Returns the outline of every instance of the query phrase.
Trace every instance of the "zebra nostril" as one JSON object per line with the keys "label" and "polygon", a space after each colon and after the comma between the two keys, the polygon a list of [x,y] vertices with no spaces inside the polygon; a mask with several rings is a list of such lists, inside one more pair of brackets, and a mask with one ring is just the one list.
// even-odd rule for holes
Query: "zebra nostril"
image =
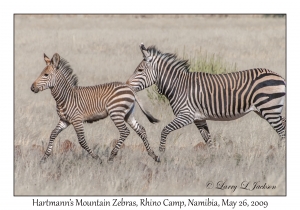
{"label": "zebra nostril", "polygon": [[32,90],[34,93],[35,87],[34,89],[34,84],[32,84],[31,88],[31,92]]}

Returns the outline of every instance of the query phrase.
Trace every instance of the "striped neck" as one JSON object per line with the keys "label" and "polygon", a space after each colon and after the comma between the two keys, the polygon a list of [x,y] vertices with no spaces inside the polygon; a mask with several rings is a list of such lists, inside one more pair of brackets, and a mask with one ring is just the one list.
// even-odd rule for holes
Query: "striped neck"
{"label": "striped neck", "polygon": [[[185,89],[187,79],[188,72],[175,70],[172,67],[172,65],[167,65],[166,68],[162,69],[157,69],[157,73],[156,84],[158,88],[159,93],[160,93],[166,96],[169,100],[170,102],[178,93],[178,91]],[[175,89],[177,93],[175,95]]]}
{"label": "striped neck", "polygon": [[74,88],[61,73],[58,72],[55,79],[56,79],[54,87],[51,89],[51,93],[58,105],[64,105],[68,97],[74,92]]}
{"label": "striped neck", "polygon": [[163,94],[170,100],[174,97],[174,90],[176,89],[182,91],[186,84],[186,78],[188,77],[189,69],[190,68],[187,60],[178,59],[176,54],[167,53],[163,53],[155,48],[155,46],[150,46],[147,50],[150,54],[149,56],[152,61],[152,65],[156,72],[156,79],[155,84],[157,85],[159,92]]}

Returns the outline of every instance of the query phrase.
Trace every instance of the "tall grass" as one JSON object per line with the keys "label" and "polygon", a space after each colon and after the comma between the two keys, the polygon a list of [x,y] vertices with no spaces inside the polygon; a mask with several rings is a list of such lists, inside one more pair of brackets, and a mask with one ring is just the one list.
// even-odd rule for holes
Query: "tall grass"
{"label": "tall grass", "polygon": [[[217,74],[228,73],[237,71],[237,68],[236,63],[232,64],[225,61],[219,55],[215,54],[208,54],[207,52],[203,52],[201,49],[197,50],[195,50],[193,54],[189,54],[185,52],[184,48],[182,55],[183,56],[178,56],[179,59],[188,60],[189,62],[190,68],[189,72],[204,72],[213,74]],[[168,99],[163,95],[159,94],[158,89],[156,85],[154,85],[147,89],[147,95],[150,100],[154,103],[164,104],[168,102]]]}

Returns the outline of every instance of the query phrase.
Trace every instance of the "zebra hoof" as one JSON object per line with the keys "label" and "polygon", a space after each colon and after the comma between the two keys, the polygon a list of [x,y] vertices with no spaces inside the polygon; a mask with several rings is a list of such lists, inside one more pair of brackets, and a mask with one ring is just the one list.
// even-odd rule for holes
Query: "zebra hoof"
{"label": "zebra hoof", "polygon": [[39,163],[39,164],[43,164],[47,161],[45,159],[41,159]]}
{"label": "zebra hoof", "polygon": [[216,146],[214,145],[209,145],[209,147],[207,148],[212,149],[216,149]]}
{"label": "zebra hoof", "polygon": [[97,155],[93,155],[92,157],[97,160],[99,159],[99,156]]}
{"label": "zebra hoof", "polygon": [[281,149],[285,149],[285,142],[282,142],[278,143],[278,148]]}
{"label": "zebra hoof", "polygon": [[159,147],[159,151],[161,152],[165,152],[165,148]]}
{"label": "zebra hoof", "polygon": [[40,161],[40,162],[38,163],[43,164],[45,163],[47,158],[44,156]]}
{"label": "zebra hoof", "polygon": [[92,157],[94,158],[94,159],[99,161],[101,165],[102,163],[102,161],[98,155],[96,155]]}
{"label": "zebra hoof", "polygon": [[160,157],[158,156],[156,156],[155,161],[157,162],[161,162],[160,159]]}
{"label": "zebra hoof", "polygon": [[109,158],[107,161],[107,163],[112,164],[113,163],[113,159]]}

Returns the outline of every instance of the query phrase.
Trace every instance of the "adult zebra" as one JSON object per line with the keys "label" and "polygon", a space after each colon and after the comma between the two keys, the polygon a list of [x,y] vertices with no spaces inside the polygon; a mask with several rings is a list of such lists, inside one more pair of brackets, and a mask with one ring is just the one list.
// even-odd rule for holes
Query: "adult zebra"
{"label": "adult zebra", "polygon": [[166,137],[171,132],[192,123],[196,125],[206,143],[210,146],[213,145],[206,120],[227,121],[239,118],[251,111],[255,111],[259,116],[267,120],[274,129],[280,135],[281,139],[285,138],[285,119],[281,115],[284,103],[285,89],[285,80],[277,74],[269,70],[260,68],[241,71],[233,73],[215,75],[201,72],[189,72],[188,60],[178,60],[176,55],[167,53],[162,53],[153,46],[147,48],[141,43],[140,48],[144,58],[130,77],[126,83],[131,85],[135,91],[140,91],[154,84],[158,87],[158,92],[166,96],[169,100],[171,106],[176,118],[163,129],[161,134],[160,151],[165,151]]}
{"label": "adult zebra", "polygon": [[126,139],[130,132],[126,126],[125,121],[129,124],[132,129],[141,137],[149,155],[156,161],[160,161],[149,145],[144,127],[137,122],[133,115],[135,102],[136,100],[140,107],[151,123],[159,122],[154,117],[143,108],[137,99],[135,94],[128,85],[118,82],[103,84],[94,86],[82,87],[77,85],[78,81],[77,76],[71,72],[73,71],[67,61],[61,57],[56,52],[51,60],[44,54],[44,58],[46,66],[39,76],[31,86],[31,90],[36,93],[44,90],[50,88],[52,96],[54,97],[57,107],[57,112],[60,118],[59,122],[56,127],[52,132],[50,136],[50,141],[42,161],[45,161],[51,153],[54,140],[60,132],[72,124],[77,134],[80,145],[94,158],[101,160],[87,145],[84,135],[83,122],[91,123],[105,118],[109,115],[120,132],[120,138],[112,151],[108,161],[113,161],[124,140]]}

